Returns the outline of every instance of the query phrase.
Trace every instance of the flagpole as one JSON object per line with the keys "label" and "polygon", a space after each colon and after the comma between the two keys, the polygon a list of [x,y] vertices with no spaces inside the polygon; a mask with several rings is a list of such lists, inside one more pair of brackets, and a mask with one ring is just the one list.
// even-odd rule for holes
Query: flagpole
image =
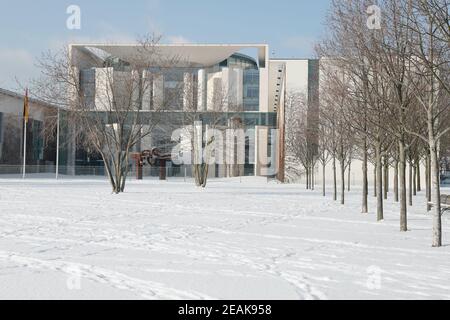
{"label": "flagpole", "polygon": [[25,92],[24,100],[23,115],[23,127],[24,125],[23,132],[24,136],[23,141],[23,166],[22,179],[25,179],[26,173],[26,156],[27,136],[27,125],[29,117],[29,108],[28,91],[28,87]]}
{"label": "flagpole", "polygon": [[58,179],[59,173],[59,153],[60,135],[60,111],[58,107],[57,116],[57,134],[56,153],[56,180]]}
{"label": "flagpole", "polygon": [[22,178],[25,179],[26,171],[26,153],[27,135],[27,123],[24,118],[23,124],[24,122],[24,131],[23,148],[23,167]]}

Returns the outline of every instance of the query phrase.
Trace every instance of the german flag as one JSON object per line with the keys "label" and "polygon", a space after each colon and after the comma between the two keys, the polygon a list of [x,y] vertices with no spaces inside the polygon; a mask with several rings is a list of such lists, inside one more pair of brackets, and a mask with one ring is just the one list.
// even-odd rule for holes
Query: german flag
{"label": "german flag", "polygon": [[25,93],[24,100],[23,113],[23,117],[25,124],[28,123],[29,117],[29,103],[28,92],[28,88],[27,88]]}

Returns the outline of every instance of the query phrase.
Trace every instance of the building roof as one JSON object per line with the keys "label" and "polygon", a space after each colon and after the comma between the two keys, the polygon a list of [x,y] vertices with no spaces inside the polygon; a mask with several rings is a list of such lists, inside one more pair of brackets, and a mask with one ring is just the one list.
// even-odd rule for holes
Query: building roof
{"label": "building roof", "polygon": [[[225,60],[235,53],[243,49],[254,48],[258,50],[258,60],[259,66],[264,68],[268,59],[268,44],[156,44],[155,47],[160,55],[179,58],[181,64],[186,64],[200,66],[213,66]],[[111,55],[119,58],[125,61],[135,58],[137,54],[145,55],[146,53],[140,49],[143,45],[135,44],[121,44],[117,45],[105,44],[70,44],[71,50],[80,50],[85,52],[87,48],[94,48],[105,52]],[[92,51],[91,55],[96,56]]]}
{"label": "building roof", "polygon": [[290,57],[292,58],[270,58],[270,61],[280,62],[285,61],[304,61],[309,60],[307,61],[314,60],[320,60],[316,58],[295,58]]}
{"label": "building roof", "polygon": [[[24,94],[22,94],[12,91],[6,89],[0,88],[0,95],[4,95],[12,97],[20,100],[24,100]],[[54,108],[56,108],[57,107],[46,102],[30,97],[29,98],[29,102],[32,103],[47,107]]]}

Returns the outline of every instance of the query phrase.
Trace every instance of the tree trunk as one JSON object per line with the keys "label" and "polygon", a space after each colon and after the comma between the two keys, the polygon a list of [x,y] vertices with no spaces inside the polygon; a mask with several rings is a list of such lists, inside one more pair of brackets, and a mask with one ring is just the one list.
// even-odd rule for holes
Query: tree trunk
{"label": "tree trunk", "polygon": [[407,232],[407,202],[406,179],[406,155],[404,142],[401,139],[399,142],[399,166],[400,164],[399,173],[400,195],[400,232]]}
{"label": "tree trunk", "polygon": [[326,194],[326,181],[325,177],[326,171],[326,167],[325,160],[322,164],[322,187],[323,195],[325,198]]}
{"label": "tree trunk", "polygon": [[430,154],[427,154],[426,159],[426,187],[427,207],[427,211],[430,212],[431,210],[431,206],[427,203],[430,203],[432,198],[431,191],[431,178],[432,174],[431,171],[431,167]]}
{"label": "tree trunk", "polygon": [[119,151],[111,155],[113,162],[113,166],[114,172],[112,172],[111,167],[108,162],[104,160],[105,165],[109,179],[111,183],[113,193],[118,194],[124,192],[125,187],[125,183],[128,167],[128,154],[125,152]]}
{"label": "tree trunk", "polygon": [[333,156],[333,200],[336,201],[337,201],[337,180],[336,163],[336,158],[337,157]]}
{"label": "tree trunk", "polygon": [[114,178],[111,168],[110,164],[107,159],[105,155],[103,154],[101,154],[105,166],[106,172],[112,188],[112,192],[115,193],[116,188],[116,184]]}
{"label": "tree trunk", "polygon": [[128,175],[129,169],[129,160],[128,156],[129,152],[127,152],[124,157],[125,158],[124,161],[122,169],[122,176],[121,178],[122,180],[120,184],[120,191],[123,192],[124,192],[126,184],[126,180]]}
{"label": "tree trunk", "polygon": [[373,181],[374,197],[377,197],[377,166],[376,161],[374,165],[373,179],[374,179]]}
{"label": "tree trunk", "polygon": [[388,199],[389,185],[389,160],[385,155],[384,160],[384,199],[386,200]]}
{"label": "tree trunk", "polygon": [[383,189],[382,191],[383,184],[383,180],[382,176],[383,172],[382,158],[381,151],[381,144],[378,142],[376,145],[376,178],[377,200],[377,221],[380,221],[384,220],[383,205]]}
{"label": "tree trunk", "polygon": [[203,178],[202,176],[203,180],[201,185],[204,189],[206,187],[209,171],[209,166],[208,164],[204,164],[203,167]]}
{"label": "tree trunk", "polygon": [[199,164],[194,164],[194,178],[196,186],[199,187],[202,185],[201,172],[200,173],[201,167],[201,165]]}
{"label": "tree trunk", "polygon": [[348,172],[347,189],[350,193],[351,189],[351,161],[352,163],[351,159],[349,159]]}
{"label": "tree trunk", "polygon": [[412,200],[413,194],[413,166],[411,161],[409,161],[409,178],[408,180],[409,188],[408,192],[409,206],[412,206],[413,204],[413,198]]}
{"label": "tree trunk", "polygon": [[364,142],[363,159],[362,164],[363,178],[362,199],[362,213],[368,213],[368,171],[367,164],[368,166],[367,153],[367,143],[365,140]]}
{"label": "tree trunk", "polygon": [[306,178],[306,189],[309,190],[309,169],[308,165],[305,166]]}
{"label": "tree trunk", "polygon": [[429,179],[429,167],[428,162],[429,164],[429,158],[428,153],[425,158],[425,186],[426,198],[428,202],[429,189],[428,185]]}
{"label": "tree trunk", "polygon": [[311,169],[311,190],[315,190],[315,177],[314,166],[312,166]]}
{"label": "tree trunk", "polygon": [[417,166],[416,166],[415,162],[412,163],[413,169],[412,167],[413,173],[412,172],[413,189],[413,196],[416,196],[417,194],[417,174],[416,170]]}
{"label": "tree trunk", "polygon": [[432,235],[433,233],[432,246],[435,247],[442,247],[442,223],[440,197],[440,181],[439,164],[437,152],[437,144],[435,140],[431,137],[430,138],[431,173],[432,185],[432,189],[433,213],[433,228]]}
{"label": "tree trunk", "polygon": [[399,165],[398,160],[396,160],[394,166],[394,197],[395,202],[399,202],[399,185],[398,187],[399,179],[399,171],[398,169]]}
{"label": "tree trunk", "polygon": [[340,202],[343,206],[345,203],[345,160],[341,159],[340,164],[341,185],[341,193]]}
{"label": "tree trunk", "polygon": [[417,187],[417,192],[421,192],[421,181],[420,164],[420,158],[418,158],[416,162],[416,171]]}

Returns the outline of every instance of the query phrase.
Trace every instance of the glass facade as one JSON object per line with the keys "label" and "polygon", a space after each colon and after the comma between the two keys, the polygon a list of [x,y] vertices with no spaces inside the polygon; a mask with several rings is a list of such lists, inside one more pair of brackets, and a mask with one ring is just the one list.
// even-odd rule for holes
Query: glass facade
{"label": "glass facade", "polygon": [[[199,71],[204,70],[205,74],[206,90],[208,97],[213,96],[220,86],[226,88],[227,94],[234,97],[229,99],[230,103],[239,105],[237,110],[246,111],[259,111],[260,74],[257,62],[251,57],[241,54],[234,54],[227,59],[214,66],[190,68],[183,67],[164,70],[163,71],[159,68],[151,68],[147,70],[148,74],[161,75],[161,79],[151,79],[150,87],[152,88],[152,95],[159,93],[166,109],[174,111],[176,110],[183,111],[183,98],[186,93],[186,80],[192,81],[190,90],[195,103],[201,89],[199,86]],[[96,83],[96,68],[88,68],[80,71],[80,84],[87,104],[94,106],[95,101]],[[107,58],[103,64],[103,68],[112,68],[116,71],[121,72],[131,72],[130,64],[112,56]],[[227,84],[224,74],[225,67],[229,69],[228,82]],[[209,81],[212,77],[213,81]]]}
{"label": "glass facade", "polygon": [[238,69],[243,71],[243,81],[242,85],[243,91],[243,111],[259,111],[259,101],[260,79],[260,74],[258,66],[255,60],[248,56],[240,54],[235,54],[218,65],[221,67],[226,67]]}
{"label": "glass facade", "polygon": [[93,108],[95,101],[95,70],[96,69],[93,68],[89,69],[81,70],[80,75],[80,87],[86,102],[87,107],[88,106],[92,106]]}
{"label": "glass facade", "polygon": [[243,103],[244,105],[244,111],[259,111],[259,85],[260,77],[258,69],[249,69],[244,71],[243,85],[244,91]]}

